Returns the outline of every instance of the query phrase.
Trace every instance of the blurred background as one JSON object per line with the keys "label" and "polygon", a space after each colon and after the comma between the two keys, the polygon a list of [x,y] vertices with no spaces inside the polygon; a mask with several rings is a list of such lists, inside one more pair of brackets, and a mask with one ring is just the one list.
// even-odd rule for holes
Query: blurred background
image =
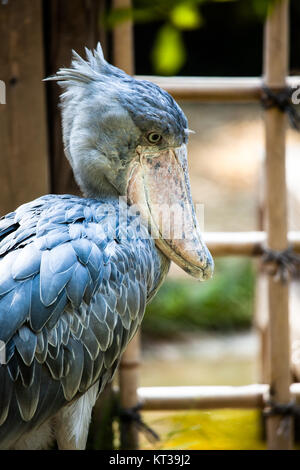
{"label": "blurred background", "polygon": [[[0,77],[7,85],[7,103],[13,103],[10,107],[0,106],[0,134],[2,179],[0,175],[0,216],[18,205],[47,192],[79,194],[62,149],[59,112],[57,107],[59,90],[55,84],[41,84],[41,78],[54,73],[58,67],[70,64],[71,48],[82,54],[84,46],[93,47],[100,38],[108,61],[112,59],[112,28],[128,20],[134,21],[134,42],[135,70],[137,75],[224,76],[241,77],[262,76],[263,25],[267,12],[275,0],[133,0],[133,8],[113,9],[113,3],[107,0],[17,0],[1,0],[0,5]],[[173,265],[167,280],[147,310],[142,329],[142,366],[140,372],[140,386],[187,385],[242,385],[261,382],[260,345],[258,330],[254,328],[255,292],[257,264],[248,258],[226,258],[216,259],[215,277],[209,282],[198,284]],[[182,107],[195,134],[190,134],[189,153],[189,168],[194,202],[204,203],[205,231],[248,231],[260,229],[260,205],[262,166],[264,155],[264,130],[260,104],[203,104],[181,102]],[[142,414],[145,420],[162,438],[155,446],[164,449],[264,449],[259,411],[210,410],[201,412],[155,412]],[[288,128],[287,169],[289,196],[289,224],[291,230],[300,230],[300,190],[298,185],[300,134]],[[291,43],[290,66],[291,74],[300,74],[300,2],[291,0]],[[153,448],[153,444],[142,437],[141,448]],[[43,115],[45,120],[33,117]]]}

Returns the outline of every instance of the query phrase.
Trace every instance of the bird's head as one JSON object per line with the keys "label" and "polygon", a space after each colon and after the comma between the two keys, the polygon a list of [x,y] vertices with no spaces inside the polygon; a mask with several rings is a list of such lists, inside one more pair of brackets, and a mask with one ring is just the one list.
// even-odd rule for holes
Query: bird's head
{"label": "bird's head", "polygon": [[92,198],[126,196],[130,205],[138,205],[142,218],[147,222],[158,248],[169,258],[190,274],[199,279],[206,279],[212,275],[213,263],[211,256],[202,239],[196,217],[191,197],[187,165],[187,154],[186,147],[189,131],[186,117],[172,97],[156,85],[150,82],[135,79],[105,61],[100,44],[93,52],[86,50],[87,61],[74,52],[71,68],[61,68],[55,76],[48,79],[57,80],[64,89],[62,100],[63,135],[66,155],[73,169],[75,177],[84,194]]}

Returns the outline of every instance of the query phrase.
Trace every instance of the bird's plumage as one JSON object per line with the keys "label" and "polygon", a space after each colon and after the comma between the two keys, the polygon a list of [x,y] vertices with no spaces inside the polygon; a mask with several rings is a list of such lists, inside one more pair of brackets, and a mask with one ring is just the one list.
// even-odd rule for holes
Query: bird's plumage
{"label": "bird's plumage", "polygon": [[[6,364],[0,364],[0,448],[31,446],[36,441],[39,447],[46,445],[51,437],[53,420],[59,448],[84,448],[91,411],[96,395],[112,377],[126,346],[142,321],[146,304],[156,292],[167,273],[171,258],[186,271],[199,279],[211,277],[213,262],[200,234],[190,193],[187,165],[186,145],[188,134],[187,120],[179,107],[170,95],[150,82],[136,80],[105,61],[99,44],[95,52],[87,51],[87,61],[75,54],[71,67],[60,69],[54,78],[64,89],[61,103],[65,152],[85,198],[66,195],[47,195],[20,207],[0,220],[0,339],[6,345]],[[162,227],[160,209],[163,205],[169,208],[171,229],[168,236]],[[69,436],[73,434],[76,422],[76,442],[72,444]],[[184,223],[184,233],[175,236],[180,225]]]}
{"label": "bird's plumage", "polygon": [[[120,226],[120,206],[112,201],[85,199],[73,196],[62,196],[48,195],[22,206],[15,212],[0,220],[0,338],[7,343],[7,364],[0,366],[1,381],[0,392],[0,443],[5,447],[12,444],[22,434],[45,421],[66,403],[77,398],[99,379],[101,390],[114,373],[122,352],[141,322],[147,300],[155,291],[168,269],[168,262],[157,251],[143,226],[138,235],[134,229],[136,217],[127,212],[127,233],[124,224]],[[114,225],[108,207],[116,213]]]}

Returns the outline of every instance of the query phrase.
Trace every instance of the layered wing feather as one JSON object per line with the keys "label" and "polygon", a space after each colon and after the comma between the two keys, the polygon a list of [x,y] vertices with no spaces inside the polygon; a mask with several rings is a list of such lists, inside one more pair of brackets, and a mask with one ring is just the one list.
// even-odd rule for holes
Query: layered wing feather
{"label": "layered wing feather", "polygon": [[[65,403],[79,396],[99,379],[101,390],[112,377],[124,349],[136,331],[142,319],[147,299],[156,288],[166,269],[162,258],[155,249],[152,240],[142,236],[132,238],[120,237],[120,225],[114,225],[105,205],[98,201],[70,196],[52,196],[43,197],[21,207],[15,212],[0,220],[0,339],[6,343],[6,364],[0,365],[0,446],[5,447],[12,445],[22,434],[56,413]],[[126,223],[130,226],[135,217],[127,216]],[[118,207],[114,205],[114,212],[118,215]]]}

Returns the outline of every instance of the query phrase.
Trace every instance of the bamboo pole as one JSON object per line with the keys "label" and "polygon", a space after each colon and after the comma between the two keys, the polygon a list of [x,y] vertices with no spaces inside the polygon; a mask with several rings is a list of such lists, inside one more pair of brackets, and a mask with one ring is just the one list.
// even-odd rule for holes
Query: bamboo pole
{"label": "bamboo pole", "polygon": [[[161,387],[140,387],[137,392],[140,405],[143,411],[157,411],[180,410],[203,409],[222,409],[226,408],[237,409],[263,409],[267,402],[269,394],[269,385],[265,384],[253,384],[244,386],[183,386]],[[290,392],[296,403],[300,405],[300,383],[295,383],[290,385]],[[115,387],[113,390],[116,399],[119,395],[119,390]]]}
{"label": "bamboo pole", "polygon": [[[276,108],[271,108],[265,112],[266,156],[266,203],[267,243],[269,248],[275,250],[283,250],[287,248],[287,212],[285,166],[285,138],[286,116]],[[270,349],[270,397],[275,403],[286,404],[290,402],[290,360],[288,302],[288,283],[277,282],[273,277],[268,277],[268,286]],[[265,69],[265,84],[269,87],[284,87],[286,83],[288,56],[288,0],[282,0],[275,4],[266,22],[264,51]],[[292,418],[288,419],[285,431],[281,429],[282,416],[270,416],[267,421],[267,440],[269,449],[291,449],[293,444],[292,427]]]}
{"label": "bamboo pole", "polygon": [[[121,408],[126,409],[132,408],[136,406],[138,402],[137,390],[138,386],[138,371],[140,360],[140,335],[139,331],[132,340],[123,355],[119,369],[120,403]],[[113,32],[113,52],[114,64],[132,76],[134,72],[134,59],[133,36],[133,31],[132,22],[128,20],[116,26]],[[134,423],[124,421],[120,423],[120,440],[121,448],[130,450],[138,448],[138,432]],[[113,8],[131,8],[131,0],[113,0]]]}
{"label": "bamboo pole", "polygon": [[[246,103],[257,102],[261,99],[263,82],[262,78],[256,77],[223,77],[219,78],[193,77],[171,77],[149,76],[143,76],[137,75],[137,79],[152,81],[170,93],[175,99],[202,102],[210,102],[214,103],[221,102],[227,102]],[[299,88],[300,82],[300,76],[295,76],[287,78],[287,84],[294,89]]]}
{"label": "bamboo pole", "polygon": [[[139,382],[140,350],[140,333],[138,331],[128,346],[122,358],[119,370],[119,384],[120,390],[119,397],[119,401],[121,408],[128,409],[136,407],[139,401],[137,393]],[[128,450],[138,449],[139,441],[137,428],[133,422],[120,422],[120,437],[121,449]]]}
{"label": "bamboo pole", "polygon": [[[132,21],[128,20],[120,23],[115,26],[113,33],[113,56],[115,65],[123,70],[128,74],[133,75],[134,71],[134,51],[133,34],[133,30]],[[113,0],[113,9],[127,9],[131,8],[131,0]]]}
{"label": "bamboo pole", "polygon": [[[270,383],[269,370],[269,344],[268,321],[268,276],[263,266],[257,261],[256,265],[257,277],[256,275],[255,297],[255,304],[254,325],[257,330],[259,336],[260,344],[259,358],[260,358],[259,366],[260,368],[259,375],[261,383]],[[258,230],[265,231],[265,202],[264,198],[265,194],[265,165],[262,165],[260,172],[257,188],[258,195],[257,216],[257,220]]]}

